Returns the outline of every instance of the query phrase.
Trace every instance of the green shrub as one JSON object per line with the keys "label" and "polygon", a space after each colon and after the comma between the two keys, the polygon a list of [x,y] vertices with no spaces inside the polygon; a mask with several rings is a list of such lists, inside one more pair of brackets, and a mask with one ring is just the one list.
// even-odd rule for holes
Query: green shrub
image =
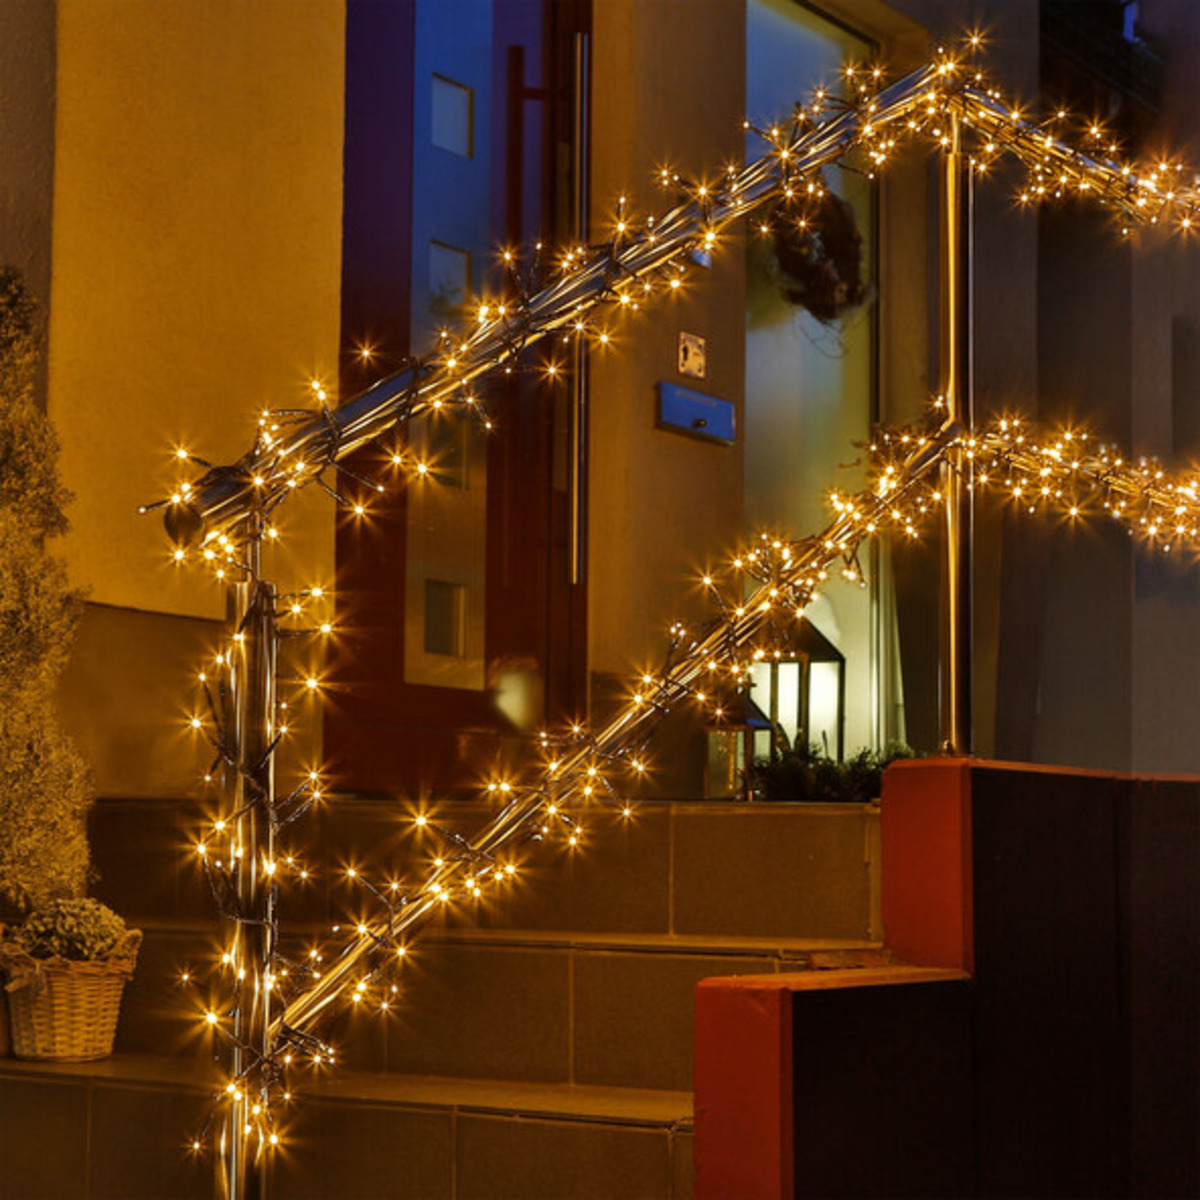
{"label": "green shrub", "polygon": [[773,760],[765,758],[756,760],[751,770],[751,786],[757,798],[764,801],[832,803],[864,803],[880,797],[883,769],[893,760],[913,757],[913,751],[902,743],[892,743],[879,753],[865,748],[841,763],[831,758],[815,745],[804,749],[784,751]]}
{"label": "green shrub", "polygon": [[17,947],[34,958],[43,959],[57,957],[80,961],[94,960],[106,957],[126,938],[127,928],[121,917],[99,901],[87,898],[57,899],[33,912],[15,932],[12,940]]}
{"label": "green shrub", "polygon": [[67,529],[65,510],[70,498],[58,474],[58,444],[52,425],[37,403],[34,386],[38,353],[33,304],[16,271],[0,268],[0,908],[19,915],[56,897],[82,894],[87,880],[89,859],[85,823],[91,793],[85,767],[60,726],[55,701],[56,684],[72,648],[82,605],[82,595],[68,586],[64,563],[48,554],[47,542]]}

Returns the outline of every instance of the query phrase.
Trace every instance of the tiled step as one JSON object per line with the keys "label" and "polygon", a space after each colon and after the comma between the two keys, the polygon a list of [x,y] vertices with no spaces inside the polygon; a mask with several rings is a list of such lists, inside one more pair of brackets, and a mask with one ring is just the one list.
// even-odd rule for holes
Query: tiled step
{"label": "tiled step", "polygon": [[[683,1092],[377,1075],[340,1072],[300,1089],[274,1184],[279,1200],[610,1200],[687,1200],[691,1195],[691,1095]],[[144,1200],[211,1196],[211,1164],[183,1152],[216,1081],[177,1060],[120,1054],[100,1063],[73,1066],[0,1061],[0,1196],[25,1199],[60,1198]]]}
{"label": "tiled step", "polygon": [[[829,940],[447,929],[431,933],[416,943],[404,975],[402,1000],[386,1017],[364,1010],[347,1011],[330,1030],[346,1063],[366,1070],[673,1090],[690,1090],[693,997],[696,983],[707,976],[879,965],[887,956],[876,944]],[[143,1052],[207,1054],[213,1034],[202,1025],[197,998],[177,982],[182,968],[196,969],[215,952],[203,926],[186,929],[149,925],[140,970],[126,993],[118,1039],[120,1049]]]}
{"label": "tiled step", "polygon": [[[344,1065],[300,1106],[275,1191],[287,1197],[535,1197],[672,1198],[690,1195],[690,1103],[693,990],[704,976],[877,964],[878,813],[869,807],[646,803],[627,819],[607,809],[589,815],[584,853],[534,846],[503,903],[449,916],[415,942],[401,1002],[386,1019],[357,1009],[343,1013],[333,1031]],[[204,1000],[180,986],[179,973],[219,954],[211,900],[192,852],[201,806],[193,800],[112,799],[97,804],[91,825],[101,895],[147,932],[139,973],[127,991],[117,1043],[126,1054],[91,1068],[43,1068],[0,1062],[0,1119],[4,1176],[26,1186],[41,1168],[52,1182],[29,1196],[181,1196],[209,1194],[210,1176],[175,1153],[202,1102],[203,1076],[212,1069],[215,1047],[198,1018]],[[420,874],[439,848],[394,801],[340,798],[303,827],[309,861]],[[290,910],[294,933],[307,936],[354,911],[355,898],[342,870],[323,870]],[[28,1149],[44,1131],[46,1121],[70,1144],[90,1128],[84,1148],[52,1166]],[[445,826],[469,832],[488,818],[487,806],[461,803],[436,815]]]}
{"label": "tiled step", "polygon": [[188,1140],[202,1124],[211,1090],[194,1063],[120,1055],[100,1062],[80,1065],[29,1063],[0,1057],[0,1196],[7,1200],[138,1200],[212,1197],[212,1176],[207,1166],[185,1152]]}
{"label": "tiled step", "polygon": [[[583,845],[576,852],[559,845],[528,848],[519,882],[497,904],[461,915],[460,923],[485,927],[746,937],[878,939],[878,810],[872,806],[649,802],[638,805],[628,819],[609,807],[586,815]],[[146,801],[115,798],[99,801],[92,814],[91,833],[100,896],[128,916],[189,919],[210,915],[212,907],[193,848],[203,805],[189,800]],[[298,825],[293,847],[317,873],[315,879],[285,894],[288,919],[319,922],[343,919],[356,897],[346,884],[344,867],[416,881],[444,845],[432,833],[415,830],[410,809],[393,800],[337,797]],[[490,811],[485,804],[445,804],[434,816],[444,827],[469,834],[485,822]]]}

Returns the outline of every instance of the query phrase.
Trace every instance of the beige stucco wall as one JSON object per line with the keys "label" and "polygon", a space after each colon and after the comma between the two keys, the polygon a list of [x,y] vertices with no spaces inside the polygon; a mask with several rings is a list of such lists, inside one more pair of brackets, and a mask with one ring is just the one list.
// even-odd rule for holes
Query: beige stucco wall
{"label": "beige stucco wall", "polygon": [[[60,431],[63,474],[74,495],[71,533],[62,545],[75,583],[88,589],[91,602],[60,692],[64,719],[89,761],[100,793],[168,795],[195,788],[205,755],[183,726],[196,701],[194,674],[214,645],[225,604],[220,586],[200,571],[171,565],[160,515],[137,516],[137,505],[167,493],[177,472],[169,454],[181,442],[210,462],[231,462],[250,446],[259,409],[311,403],[309,380],[336,377],[339,326],[345,11],[343,0],[74,0],[28,5],[0,3],[0,34],[18,13],[31,26],[30,9],[50,11],[33,40],[51,70],[52,94],[41,154],[53,177],[42,182],[46,280],[50,297],[48,408]],[[332,503],[316,493],[299,497],[280,519],[286,541],[267,571],[287,586],[332,578]],[[302,736],[308,754],[319,731],[312,722]],[[45,298],[34,256],[30,281]]]}
{"label": "beige stucco wall", "polygon": [[[49,407],[62,439],[64,473],[76,496],[66,551],[73,578],[103,604],[214,617],[223,611],[220,590],[198,573],[168,566],[167,545],[158,516],[137,517],[137,504],[165,493],[174,477],[169,451],[181,441],[212,462],[232,461],[249,445],[259,408],[304,403],[309,378],[335,376],[338,348],[344,49],[343,0],[171,0],[59,0]],[[329,503],[317,503],[291,524],[303,575],[327,575],[333,554]]]}

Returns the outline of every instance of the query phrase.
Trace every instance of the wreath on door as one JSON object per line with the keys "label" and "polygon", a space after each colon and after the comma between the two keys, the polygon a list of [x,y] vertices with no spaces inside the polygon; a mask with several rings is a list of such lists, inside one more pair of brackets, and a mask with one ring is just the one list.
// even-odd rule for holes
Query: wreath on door
{"label": "wreath on door", "polygon": [[818,321],[829,324],[860,306],[869,294],[862,277],[862,239],[851,203],[831,191],[819,171],[805,183],[795,185],[790,198],[784,198],[774,207],[767,218],[768,230],[778,268],[780,290],[788,303],[806,308]]}

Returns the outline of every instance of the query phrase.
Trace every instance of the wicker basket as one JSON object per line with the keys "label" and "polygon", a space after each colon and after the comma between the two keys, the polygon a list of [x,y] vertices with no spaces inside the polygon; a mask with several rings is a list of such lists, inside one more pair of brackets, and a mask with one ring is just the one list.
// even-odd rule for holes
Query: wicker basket
{"label": "wicker basket", "polygon": [[59,958],[40,960],[25,955],[7,960],[7,990],[13,1052],[17,1058],[66,1062],[86,1062],[111,1055],[121,997],[126,980],[132,976],[142,933],[131,929],[113,954],[103,960],[75,961]]}

